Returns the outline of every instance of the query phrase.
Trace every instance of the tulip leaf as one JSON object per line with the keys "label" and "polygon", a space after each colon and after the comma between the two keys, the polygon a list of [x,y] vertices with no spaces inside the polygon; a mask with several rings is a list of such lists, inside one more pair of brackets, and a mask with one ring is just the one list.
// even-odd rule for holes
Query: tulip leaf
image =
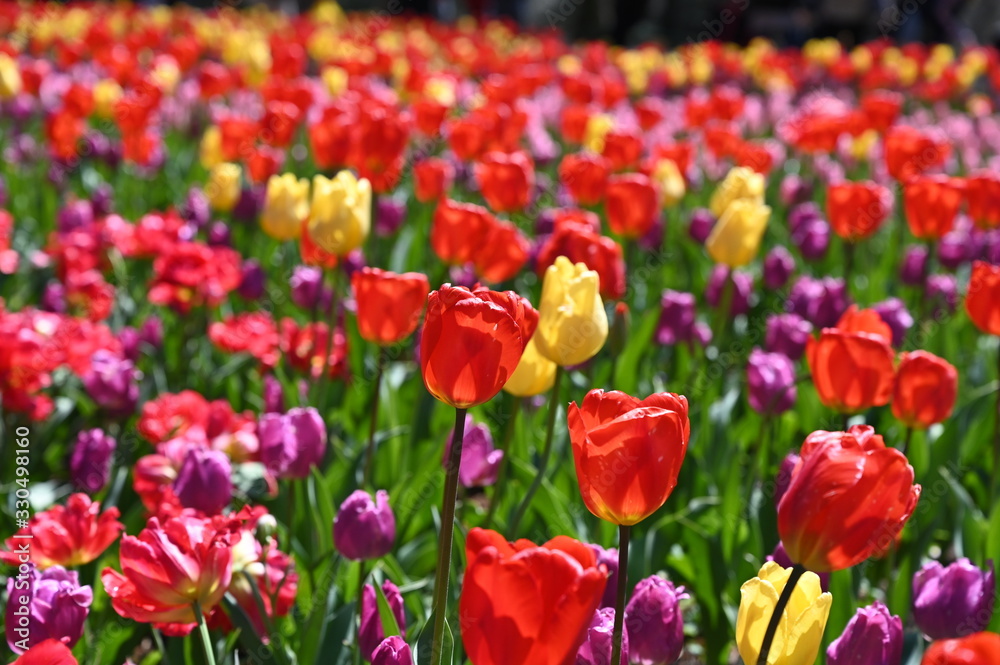
{"label": "tulip leaf", "polygon": [[385,638],[401,635],[401,631],[395,616],[381,587],[377,584],[373,584],[376,594],[377,607]]}
{"label": "tulip leaf", "polygon": [[433,611],[428,618],[416,640],[416,665],[452,665],[454,658],[454,638],[447,618],[444,623],[444,629],[442,637],[441,652],[436,659],[432,653],[433,627],[435,614]]}

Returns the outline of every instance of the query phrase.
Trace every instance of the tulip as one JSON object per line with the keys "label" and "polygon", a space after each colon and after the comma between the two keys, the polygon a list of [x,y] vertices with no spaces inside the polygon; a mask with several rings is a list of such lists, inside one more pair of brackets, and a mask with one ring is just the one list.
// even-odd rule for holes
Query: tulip
{"label": "tulip", "polygon": [[289,282],[291,299],[294,304],[308,311],[312,311],[319,306],[323,298],[323,271],[316,267],[301,265],[294,268]]}
{"label": "tulip", "polygon": [[53,566],[40,573],[33,565],[28,564],[16,575],[9,578],[7,584],[6,635],[8,645],[15,654],[21,654],[45,640],[57,640],[71,648],[80,640],[93,597],[91,586],[80,586],[77,571],[66,571],[62,566]]}
{"label": "tulip", "polygon": [[603,595],[606,579],[605,573],[597,567],[594,554],[587,546],[562,535],[539,547],[527,540],[507,543],[500,534],[474,527],[466,539],[467,566],[462,586],[459,608],[462,641],[469,660],[476,665],[506,665],[512,663],[530,663],[534,665],[562,665],[573,660]]}
{"label": "tulip", "polygon": [[450,265],[461,265],[474,261],[476,255],[485,245],[487,237],[496,222],[492,214],[484,207],[468,203],[459,203],[445,198],[440,201],[434,212],[430,240],[431,247],[440,259]]}
{"label": "tulip", "polygon": [[[373,661],[373,655],[376,650],[385,639],[384,631],[377,604],[375,587],[367,583],[363,589],[360,601],[360,623],[358,641],[362,656],[366,660]],[[401,637],[405,637],[405,621],[403,601],[402,597],[397,586],[387,579],[382,586],[383,593],[391,611],[401,632]]]}
{"label": "tulip", "polygon": [[927,276],[927,267],[928,251],[926,247],[919,245],[915,245],[907,248],[900,268],[900,278],[903,283],[912,286],[923,285]]}
{"label": "tulip", "polygon": [[965,193],[968,206],[968,213],[979,228],[995,228],[1000,226],[1000,208],[996,205],[996,201],[1000,200],[1000,174],[993,172],[982,172],[970,176],[966,181],[966,188]]}
{"label": "tulip", "polygon": [[537,347],[537,339],[533,336],[529,341],[514,372],[503,386],[503,390],[517,397],[530,397],[547,392],[553,387],[555,381],[557,365],[546,357],[542,356]]}
{"label": "tulip", "polygon": [[995,575],[992,561],[988,561],[986,570],[981,570],[966,558],[962,558],[945,567],[936,561],[928,562],[914,575],[912,587],[913,595],[913,617],[920,629],[931,639],[938,640],[964,637],[986,629],[993,616],[995,601]]}
{"label": "tulip", "polygon": [[786,309],[802,317],[814,326],[821,328],[835,326],[847,309],[850,301],[846,291],[846,286],[844,280],[828,277],[818,280],[808,276],[801,276],[793,286],[786,304]]}
{"label": "tulip", "polygon": [[[586,630],[585,637],[576,654],[575,665],[606,665],[612,662],[613,654],[613,627],[615,619],[615,609],[610,607],[606,607],[596,610]],[[626,633],[623,638],[619,661],[620,665],[626,665],[629,661],[629,638]]]}
{"label": "tulip", "polygon": [[0,55],[0,99],[9,99],[15,97],[21,92],[22,86],[22,81],[19,69],[16,61],[5,52]]}
{"label": "tulip", "polygon": [[497,212],[514,212],[522,210],[529,202],[535,183],[534,165],[526,153],[520,152],[507,153],[494,151],[486,154],[476,164],[474,170],[476,181],[482,194],[490,208]]}
{"label": "tulip", "polygon": [[810,323],[797,314],[793,313],[769,315],[766,321],[765,344],[766,351],[783,354],[791,360],[796,362],[804,354],[807,344],[810,339],[813,328]]}
{"label": "tulip", "polygon": [[101,348],[93,354],[89,370],[82,376],[82,381],[88,393],[94,401],[111,415],[123,417],[135,411],[139,395],[138,379],[140,374],[132,362]]}
{"label": "tulip", "polygon": [[965,302],[965,306],[971,320],[977,328],[987,334],[1000,336],[1000,266],[994,266],[981,261],[976,261],[973,265]]}
{"label": "tulip", "polygon": [[212,209],[219,212],[227,212],[232,211],[240,197],[241,192],[240,185],[241,170],[239,165],[227,162],[223,162],[211,167],[208,181],[204,189],[206,197]]}
{"label": "tulip", "polygon": [[613,523],[628,526],[636,524],[657,510],[666,501],[676,484],[676,479],[685,455],[690,432],[687,398],[670,393],[660,393],[641,400],[618,391],[591,390],[580,407],[571,402],[568,413],[568,421],[578,481],[583,501],[594,515]]}
{"label": "tulip", "polygon": [[31,538],[30,561],[43,570],[54,565],[70,568],[84,565],[98,558],[118,537],[124,527],[117,519],[120,513],[117,508],[110,508],[101,513],[100,504],[91,500],[85,493],[70,494],[65,506],[58,505],[32,516],[27,525],[14,534],[21,538],[9,538],[5,544],[6,550],[0,550],[0,561],[16,566],[21,563],[18,545],[22,545],[24,540]]}
{"label": "tulip", "polygon": [[396,536],[395,518],[389,503],[388,493],[384,490],[377,490],[374,501],[371,495],[363,490],[355,490],[341,505],[333,524],[333,533],[334,545],[343,556],[352,560],[365,560],[378,558],[390,553]]}
{"label": "tulip", "polygon": [[711,333],[704,324],[696,322],[696,302],[693,294],[677,292],[668,289],[663,292],[661,299],[661,314],[657,329],[656,338],[658,343],[665,345],[673,345],[685,342],[690,343],[696,341],[704,345],[710,341]]}
{"label": "tulip", "polygon": [[778,353],[771,353],[755,348],[750,354],[747,368],[748,400],[752,408],[763,415],[775,415],[785,412],[793,406],[797,395],[794,365],[788,357]]}
{"label": "tulip", "polygon": [[[806,571],[796,582],[788,603],[781,614],[766,662],[770,665],[810,665],[816,660],[832,602],[832,595],[821,591],[819,578],[815,573]],[[794,573],[792,568],[785,569],[773,562],[767,562],[760,570],[757,576],[741,586],[741,601],[737,618],[736,635],[738,649],[745,665],[757,665],[765,633],[779,600]]]}
{"label": "tulip", "polygon": [[589,544],[588,546],[594,553],[597,559],[598,568],[602,566],[607,570],[607,583],[604,594],[599,607],[615,607],[618,575],[618,565],[619,553],[617,549],[613,548],[606,549],[596,544]]}
{"label": "tulip", "polygon": [[579,205],[589,206],[596,205],[604,198],[608,182],[610,166],[607,159],[601,156],[589,153],[575,153],[564,156],[559,166],[559,175],[560,181]]}
{"label": "tulip", "polygon": [[925,351],[917,351],[903,354],[896,373],[892,399],[892,411],[894,416],[910,427],[924,429],[950,418],[957,397],[958,375],[956,368],[942,358]]}
{"label": "tulip", "polygon": [[831,226],[838,236],[852,243],[870,236],[881,226],[892,210],[892,193],[886,188],[871,182],[845,182],[829,186],[827,194],[827,212]]}
{"label": "tulip", "polygon": [[561,367],[578,365],[592,358],[603,346],[609,334],[608,319],[600,296],[598,275],[581,263],[574,264],[564,257],[558,257],[546,271],[542,289],[538,328],[536,332],[538,349],[541,354]]}
{"label": "tulip", "polygon": [[958,179],[940,175],[914,177],[904,185],[904,203],[907,223],[915,238],[928,240],[938,240],[950,231],[963,201],[964,182]]}
{"label": "tulip", "polygon": [[782,246],[777,246],[765,256],[763,268],[763,279],[766,289],[776,290],[784,288],[795,269],[795,262],[790,252]]}
{"label": "tulip", "polygon": [[659,206],[657,192],[649,178],[641,173],[628,174],[612,176],[608,181],[605,204],[609,226],[614,233],[629,239],[634,239],[644,236],[653,227]]}
{"label": "tulip", "polygon": [[69,467],[74,486],[92,495],[98,493],[107,485],[117,444],[114,438],[100,430],[96,428],[89,430],[83,430],[78,435],[71,455]]}
{"label": "tulip", "polygon": [[172,488],[182,506],[195,509],[207,515],[219,515],[232,499],[231,466],[228,456],[222,451],[193,447],[188,450]]}
{"label": "tulip", "polygon": [[859,609],[849,622],[841,635],[831,643],[827,650],[827,665],[898,665],[902,662],[903,639],[902,620],[897,616],[893,616],[885,605],[879,601],[870,606]]}
{"label": "tulip", "polygon": [[656,184],[659,191],[662,207],[671,208],[678,204],[683,198],[686,192],[686,182],[676,163],[671,159],[661,159],[656,162],[651,175],[652,181]]}
{"label": "tulip", "polygon": [[856,425],[846,432],[817,431],[807,437],[800,452],[801,460],[778,507],[778,532],[791,560],[815,572],[831,572],[849,568],[886,551],[895,541],[916,505],[921,487],[913,484],[914,473],[904,454],[893,448],[887,448],[882,438],[871,427]]}
{"label": "tulip", "polygon": [[574,263],[582,263],[599,274],[600,292],[605,299],[619,299],[625,294],[626,278],[621,246],[611,238],[599,234],[599,221],[596,229],[589,222],[585,222],[587,215],[576,215],[571,211],[565,211],[562,216],[558,217],[553,231],[538,250],[535,265],[538,273],[542,277],[559,256],[564,256]]}
{"label": "tulip", "polygon": [[945,140],[938,140],[915,128],[896,124],[887,131],[885,139],[885,162],[890,175],[899,182],[905,183],[913,177],[933,168],[942,165],[950,154],[950,146]]}
{"label": "tulip", "polygon": [[471,292],[465,288],[445,285],[439,290],[431,292],[420,342],[420,360],[425,386],[434,397],[458,409],[464,409],[487,401],[497,394],[513,373],[537,324],[538,315],[527,302],[512,292],[496,292],[481,288]]}
{"label": "tulip", "polygon": [[372,654],[371,659],[372,665],[413,665],[413,659],[410,647],[405,642],[401,637],[395,636],[384,639]]}
{"label": "tulip", "polygon": [[362,245],[370,232],[372,208],[372,185],[366,178],[357,179],[350,171],[340,171],[332,180],[320,175],[314,176],[312,200],[309,214],[308,231],[313,241],[323,250],[339,257],[345,256]]}
{"label": "tulip", "polygon": [[693,211],[690,220],[688,230],[689,236],[698,243],[704,244],[708,237],[709,237],[716,222],[716,218],[709,210],[700,208]]}
{"label": "tulip", "polygon": [[771,213],[770,207],[758,203],[752,199],[737,199],[726,208],[719,218],[705,244],[708,254],[715,262],[724,264],[732,268],[743,266],[751,262],[756,255]]}
{"label": "tulip", "polygon": [[897,348],[903,345],[906,334],[914,324],[914,320],[901,299],[891,298],[875,304],[871,307],[889,327],[892,334],[892,345]]}
{"label": "tulip", "polygon": [[352,275],[351,282],[357,306],[357,317],[359,332],[366,341],[383,346],[397,343],[407,338],[415,330],[427,299],[429,288],[427,277],[420,273],[409,273],[399,274],[374,268],[365,267]]}
{"label": "tulip", "polygon": [[415,163],[413,168],[414,180],[414,192],[416,199],[422,203],[427,203],[438,200],[445,196],[455,180],[455,170],[451,163],[445,159],[434,157],[430,157]]}
{"label": "tulip", "polygon": [[482,247],[475,252],[474,259],[475,271],[484,281],[497,284],[504,282],[516,276],[528,261],[531,245],[517,226],[509,222],[495,221],[488,230]]}
{"label": "tulip", "polygon": [[764,176],[747,167],[733,167],[723,181],[718,186],[711,197],[710,209],[715,218],[722,218],[726,210],[737,200],[745,200],[749,205],[750,209],[762,207],[764,202],[765,186]]}
{"label": "tulip", "polygon": [[375,216],[374,225],[377,234],[381,236],[391,236],[398,230],[404,221],[406,213],[406,204],[401,200],[391,196],[378,197],[375,208]]}
{"label": "tulip", "polygon": [[981,632],[959,639],[938,641],[932,644],[924,654],[921,665],[985,665],[1000,662],[1000,635],[990,632]]}
{"label": "tulip", "polygon": [[668,580],[655,575],[640,581],[634,589],[628,604],[625,617],[630,662],[641,665],[654,665],[662,663],[672,663],[680,658],[684,644],[684,623],[679,601],[689,598],[683,586],[676,587]]}
{"label": "tulip", "polygon": [[931,305],[931,319],[937,318],[942,311],[951,313],[956,310],[958,302],[958,289],[956,277],[949,274],[933,274],[928,277],[925,284],[924,297]]}
{"label": "tulip", "polygon": [[325,454],[327,446],[327,434],[325,424],[316,409],[309,407],[296,407],[283,414],[275,413],[266,413],[261,416],[258,425],[258,436],[260,443],[260,461],[276,476],[284,478],[304,478],[308,476],[312,466],[320,464]]}
{"label": "tulip", "polygon": [[309,196],[309,181],[304,178],[297,179],[293,173],[286,173],[282,175],[272,175],[268,180],[264,204],[260,217],[261,228],[270,237],[280,241],[294,240],[300,236],[302,223],[310,215]]}
{"label": "tulip", "polygon": [[217,221],[212,223],[208,231],[207,240],[207,245],[215,247],[226,247],[231,245],[231,235],[230,228],[223,221]]}
{"label": "tulip", "polygon": [[725,290],[730,288],[728,317],[733,317],[746,313],[749,309],[751,295],[753,287],[753,278],[749,273],[732,271],[725,265],[717,264],[712,271],[705,289],[705,301],[713,307],[722,307],[722,300],[726,297]]}
{"label": "tulip", "polygon": [[894,353],[891,346],[892,331],[873,310],[859,310],[853,305],[843,316],[835,328],[823,328],[819,340],[810,340],[806,353],[814,384],[821,400],[826,406],[845,413],[853,413],[873,407],[887,404],[892,394],[894,371]]}
{"label": "tulip", "polygon": [[[459,481],[465,487],[486,487],[495,483],[501,462],[504,456],[504,451],[494,449],[493,440],[488,426],[481,423],[475,423],[471,416],[467,415],[465,419],[465,431],[463,437],[463,445],[459,473]],[[450,454],[451,442],[454,437],[454,432],[449,435],[442,464],[446,464]]]}

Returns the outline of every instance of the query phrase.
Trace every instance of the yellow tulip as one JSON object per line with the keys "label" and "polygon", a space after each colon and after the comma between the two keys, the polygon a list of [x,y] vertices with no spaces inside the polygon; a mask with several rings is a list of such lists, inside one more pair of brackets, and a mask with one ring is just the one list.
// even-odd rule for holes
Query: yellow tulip
{"label": "yellow tulip", "polygon": [[299,237],[302,223],[309,214],[309,182],[306,178],[298,179],[291,173],[280,175],[272,175],[268,182],[265,201],[260,218],[261,227],[267,235],[278,240],[291,240]]}
{"label": "yellow tulip", "polygon": [[730,204],[713,228],[705,244],[708,254],[714,261],[733,267],[743,266],[751,262],[756,256],[771,213],[771,208],[749,199],[739,199]]}
{"label": "yellow tulip", "polygon": [[740,199],[747,199],[763,205],[765,190],[765,181],[764,176],[747,167],[733,167],[713,193],[710,203],[711,212],[719,219],[731,203]]}
{"label": "yellow tulip", "polygon": [[589,117],[585,127],[583,145],[589,150],[600,155],[603,152],[605,144],[605,138],[607,134],[614,126],[614,121],[608,114],[596,114]]}
{"label": "yellow tulip", "polygon": [[533,337],[541,354],[558,365],[564,367],[580,364],[593,357],[603,346],[608,336],[609,330],[607,315],[599,291],[599,275],[582,263],[573,264],[567,257],[561,256],[546,271],[543,282],[538,327]]}
{"label": "yellow tulip", "polygon": [[686,186],[684,178],[675,162],[669,159],[658,160],[652,175],[652,180],[658,185],[661,195],[661,203],[664,208],[674,207],[684,196],[686,192]]}
{"label": "yellow tulip", "polygon": [[216,211],[227,212],[233,209],[239,199],[241,191],[240,181],[241,175],[241,166],[228,162],[223,162],[212,167],[209,174],[209,178],[204,190],[211,207]]}
{"label": "yellow tulip", "polygon": [[348,72],[343,68],[336,66],[328,66],[323,69],[321,73],[322,80],[329,94],[333,97],[339,97],[346,90],[348,83]]}
{"label": "yellow tulip", "polygon": [[359,180],[349,171],[340,171],[332,180],[320,175],[314,176],[312,200],[308,229],[310,236],[320,248],[335,255],[344,256],[360,246],[368,236],[371,223],[372,191],[370,182],[363,178]]}
{"label": "yellow tulip", "polygon": [[222,152],[222,137],[220,128],[215,125],[211,125],[205,131],[201,140],[199,148],[199,160],[202,166],[207,169],[211,169],[225,161]]}
{"label": "yellow tulip", "polygon": [[[818,654],[832,602],[831,594],[822,592],[819,578],[815,573],[806,572],[798,581],[778,626],[768,657],[768,665],[812,665]],[[738,649],[745,665],[756,665],[766,629],[782,591],[793,569],[784,569],[776,563],[768,562],[760,570],[757,576],[741,586],[741,601],[737,618],[736,635]]]}
{"label": "yellow tulip", "polygon": [[508,393],[517,397],[530,397],[546,392],[551,389],[554,384],[556,368],[556,364],[539,353],[536,343],[537,336],[533,335],[525,349],[514,372],[509,378],[502,389]]}
{"label": "yellow tulip", "polygon": [[95,84],[93,88],[93,96],[95,107],[95,112],[97,116],[103,119],[112,119],[114,116],[114,109],[117,102],[121,99],[123,92],[119,84],[113,79],[102,79]]}
{"label": "yellow tulip", "polygon": [[0,99],[9,98],[18,94],[21,90],[22,86],[22,82],[16,62],[6,54],[0,53]]}

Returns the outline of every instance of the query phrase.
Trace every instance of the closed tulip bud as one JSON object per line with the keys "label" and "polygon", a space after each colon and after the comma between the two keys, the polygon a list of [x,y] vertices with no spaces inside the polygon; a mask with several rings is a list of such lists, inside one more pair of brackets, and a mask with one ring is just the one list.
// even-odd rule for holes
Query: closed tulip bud
{"label": "closed tulip bud", "polygon": [[646,175],[639,173],[633,173],[612,176],[608,182],[605,205],[609,227],[613,232],[626,238],[635,239],[643,236],[650,231],[655,222],[659,205],[656,188]]}
{"label": "closed tulip bud", "polygon": [[229,212],[234,208],[241,195],[240,179],[241,175],[241,169],[239,165],[227,162],[222,162],[212,167],[209,173],[209,178],[204,188],[205,194],[213,210],[220,212]]}
{"label": "closed tulip bud", "polygon": [[320,463],[325,455],[327,444],[327,434],[325,424],[316,409],[309,407],[296,407],[283,414],[269,413],[262,415],[258,423],[258,435],[261,461],[272,473],[282,478],[304,478],[309,475],[311,467]]}
{"label": "closed tulip bud", "polygon": [[879,601],[870,606],[859,609],[849,622],[841,635],[831,643],[827,650],[827,665],[899,665],[902,660],[903,638],[902,620],[897,616],[893,616],[885,605]]}
{"label": "closed tulip bud", "polygon": [[925,285],[924,294],[925,299],[931,303],[931,315],[934,319],[942,312],[952,313],[956,310],[958,303],[958,289],[956,277],[949,274],[935,274],[928,277]]}
{"label": "closed tulip bud", "polygon": [[900,269],[900,278],[903,283],[911,286],[922,285],[926,279],[927,273],[927,261],[928,253],[926,247],[919,245],[907,247]]}
{"label": "closed tulip bud", "polygon": [[[485,487],[495,484],[501,461],[504,455],[503,451],[494,449],[492,436],[487,425],[474,422],[472,416],[467,415],[465,421],[465,431],[459,473],[459,480],[464,487]],[[450,453],[454,432],[447,436],[442,464],[446,465]]]}
{"label": "closed tulip bud", "polygon": [[906,220],[913,235],[919,239],[940,239],[951,230],[964,198],[965,183],[960,179],[939,175],[917,176],[904,184],[904,204]]}
{"label": "closed tulip bud", "polygon": [[284,395],[282,386],[278,379],[271,374],[266,374],[263,379],[263,395],[264,413],[284,413]]}
{"label": "closed tulip bud", "polygon": [[915,574],[912,585],[913,597],[913,616],[920,629],[930,638],[936,640],[964,637],[986,629],[993,616],[995,601],[995,575],[992,561],[988,561],[986,570],[982,570],[965,558],[961,558],[946,567],[935,561],[927,563]]}
{"label": "closed tulip bud", "polygon": [[[768,665],[811,665],[818,656],[833,597],[827,592],[822,592],[818,576],[808,570],[800,578],[779,623],[768,657]],[[757,665],[765,632],[779,598],[792,572],[791,568],[784,568],[773,562],[768,562],[760,570],[757,576],[741,586],[741,600],[737,619],[736,636],[738,649],[745,665]]]}
{"label": "closed tulip bud", "polygon": [[393,636],[382,641],[372,654],[371,659],[372,665],[413,665],[413,660],[412,653],[410,648],[400,636]]}
{"label": "closed tulip bud", "polygon": [[969,233],[967,228],[956,229],[946,234],[937,241],[937,257],[940,264],[945,269],[954,271],[961,267],[964,263],[974,257],[976,253],[976,237]]}
{"label": "closed tulip bud", "polygon": [[390,196],[384,196],[378,198],[376,206],[374,222],[376,233],[381,236],[389,236],[395,233],[400,227],[405,219],[406,209],[405,203]]}
{"label": "closed tulip bud", "polygon": [[978,260],[973,266],[965,302],[965,306],[970,318],[977,328],[986,334],[995,335],[1000,335],[1000,266],[994,266]]}
{"label": "closed tulip bud", "polygon": [[503,390],[517,397],[530,397],[544,393],[551,389],[554,384],[557,365],[546,357],[542,356],[538,350],[535,335],[529,341],[514,372],[503,386]]}
{"label": "closed tulip bud", "polygon": [[749,199],[739,199],[730,204],[721,215],[705,243],[708,254],[714,261],[733,267],[739,267],[751,262],[756,255],[771,213],[771,208]]}
{"label": "closed tulip bud", "polygon": [[130,360],[120,358],[110,351],[100,349],[92,355],[89,370],[82,376],[82,381],[89,395],[99,406],[113,416],[122,417],[134,412],[139,396],[138,380],[141,374]]}
{"label": "closed tulip bud", "polygon": [[607,571],[607,583],[600,607],[614,607],[616,602],[618,571],[618,550],[614,548],[605,549],[599,545],[593,544],[587,545],[594,553],[597,558],[597,567],[604,566]]}
{"label": "closed tulip bud", "polygon": [[396,527],[395,518],[389,503],[388,493],[384,490],[377,490],[374,501],[371,495],[363,490],[355,490],[341,505],[333,523],[333,538],[336,549],[345,557],[352,560],[367,560],[381,557],[391,552],[396,536]]}
{"label": "closed tulip bud", "polygon": [[684,342],[692,342],[695,338],[696,314],[696,302],[693,294],[673,291],[668,289],[664,291],[661,297],[661,314],[657,329],[656,338],[661,345],[673,345]]}
{"label": "closed tulip bud", "polygon": [[795,260],[789,251],[784,246],[777,246],[769,252],[765,258],[763,268],[763,279],[765,287],[772,290],[781,289],[787,284],[795,269]]}
{"label": "closed tulip bud", "polygon": [[868,237],[877,231],[892,211],[892,194],[888,189],[873,182],[847,182],[829,186],[827,196],[827,213],[833,230],[843,239],[852,242]]}
{"label": "closed tulip bud", "polygon": [[811,218],[793,230],[791,238],[793,243],[807,261],[817,261],[823,258],[828,251],[830,240],[830,226],[826,221],[820,218]]}
{"label": "closed tulip bud", "polygon": [[[750,274],[743,272],[731,271],[726,265],[718,264],[713,269],[705,289],[705,300],[713,307],[720,307],[723,299],[723,293],[726,288],[732,289],[728,315],[733,317],[746,313],[749,309],[750,298],[753,286],[753,278]],[[726,281],[732,279],[732,285],[727,287]]]}
{"label": "closed tulip bud", "polygon": [[670,208],[678,204],[686,194],[686,182],[675,162],[670,159],[662,159],[657,162],[652,174],[652,179],[659,189],[661,205],[664,208]]}
{"label": "closed tulip bud", "polygon": [[421,273],[409,273],[399,274],[374,268],[365,267],[353,274],[351,278],[352,287],[357,304],[357,319],[360,334],[365,341],[381,345],[393,344],[403,340],[413,333],[426,303],[429,287],[427,277]]}
{"label": "closed tulip bud", "polygon": [[658,393],[641,400],[619,391],[592,390],[586,395],[581,407],[572,402],[568,411],[568,423],[580,493],[589,510],[597,517],[619,525],[635,525],[660,508],[672,492],[685,455],[690,433],[687,398],[671,393]]}
{"label": "closed tulip bud", "polygon": [[680,658],[684,644],[684,620],[679,602],[689,597],[683,586],[675,587],[672,582],[655,575],[640,581],[635,587],[627,606],[625,617],[625,626],[630,645],[629,660],[632,664],[646,665],[670,664]]}
{"label": "closed tulip bud", "polygon": [[850,300],[843,280],[830,277],[815,279],[809,276],[802,276],[793,285],[785,308],[804,318],[814,326],[821,328],[835,326],[848,308]]}
{"label": "closed tulip bud", "polygon": [[193,447],[189,449],[173,485],[173,490],[182,506],[200,511],[208,515],[219,515],[232,499],[231,464],[227,455],[221,451]]}
{"label": "closed tulip bud", "polygon": [[710,235],[716,222],[715,216],[708,209],[696,209],[691,216],[688,229],[689,236],[697,242],[703,244]]}
{"label": "closed tulip bud", "polygon": [[802,357],[813,330],[813,325],[795,313],[769,315],[766,322],[765,347],[768,351],[783,354],[795,362]]}
{"label": "closed tulip bud", "polygon": [[289,282],[291,299],[294,304],[308,311],[318,307],[323,295],[323,271],[315,266],[295,266]]}
{"label": "closed tulip bud", "polygon": [[269,236],[280,241],[293,240],[299,237],[301,231],[302,223],[310,214],[309,197],[309,182],[306,178],[297,179],[293,173],[286,173],[282,175],[272,175],[268,180],[264,204],[260,217],[261,228]]}
{"label": "closed tulip bud", "polygon": [[[583,642],[577,651],[575,665],[607,665],[611,662],[613,649],[613,630],[615,618],[615,609],[611,607],[607,607],[596,610],[585,633]],[[628,633],[623,631],[619,665],[625,665],[629,662],[630,646]]]}
{"label": "closed tulip bud", "polygon": [[903,344],[906,334],[914,324],[914,320],[902,300],[895,298],[890,298],[871,307],[889,327],[892,333],[892,345],[898,349]]}
{"label": "closed tulip bud", "polygon": [[241,280],[237,290],[240,296],[248,300],[256,300],[262,297],[265,291],[266,275],[259,261],[255,259],[246,259],[241,266]]}
{"label": "closed tulip bud", "polygon": [[526,153],[520,151],[511,153],[493,151],[486,154],[476,164],[474,170],[476,181],[482,194],[490,208],[497,212],[514,212],[522,210],[528,204],[535,185],[534,165]]}
{"label": "closed tulip bud", "polygon": [[361,246],[369,234],[371,222],[372,190],[370,182],[364,178],[358,179],[349,171],[340,171],[332,180],[319,175],[314,176],[312,201],[308,225],[309,234],[316,244],[325,251],[338,256],[344,256]]}
{"label": "closed tulip bud", "polygon": [[[386,638],[378,609],[375,588],[369,584],[365,584],[360,601],[360,623],[358,641],[362,656],[366,660],[371,660],[375,651]],[[383,593],[391,611],[401,632],[401,637],[405,637],[405,621],[403,599],[397,586],[387,579],[382,586]]]}
{"label": "closed tulip bud", "polygon": [[750,354],[747,367],[748,401],[754,410],[764,415],[775,415],[785,412],[793,406],[797,396],[794,365],[789,358],[779,353],[771,353],[755,348]]}
{"label": "closed tulip bud", "polygon": [[539,309],[539,322],[536,334],[538,350],[544,356],[563,367],[578,365],[592,358],[603,346],[609,334],[608,318],[599,291],[599,278],[597,272],[587,269],[583,263],[572,264],[566,257],[557,257],[553,265],[546,270]]}
{"label": "closed tulip bud", "polygon": [[982,632],[958,639],[937,641],[930,645],[924,655],[921,665],[985,665],[1000,662],[1000,635],[990,632]]}
{"label": "closed tulip bud", "polygon": [[604,197],[607,186],[609,174],[609,168],[608,160],[600,155],[588,153],[575,153],[564,156],[559,167],[559,175],[560,181],[577,203],[581,205],[597,205]]}
{"label": "closed tulip bud", "polygon": [[765,182],[764,176],[747,167],[733,167],[715,190],[710,201],[710,209],[715,218],[721,218],[733,202],[739,200],[744,200],[756,207],[764,206]]}
{"label": "closed tulip bud", "polygon": [[415,163],[413,168],[414,178],[414,193],[417,200],[423,203],[428,203],[444,197],[451,188],[455,178],[455,169],[449,161],[436,157],[429,157]]}
{"label": "closed tulip bud", "polygon": [[100,429],[82,430],[77,437],[70,460],[70,474],[75,486],[92,495],[97,493],[106,486],[110,476],[111,467],[116,447],[115,439]]}
{"label": "closed tulip bud", "polygon": [[20,574],[9,577],[7,584],[6,633],[8,646],[16,654],[22,654],[32,647],[46,640],[56,640],[70,647],[74,646],[83,634],[84,625],[93,597],[91,586],[80,586],[77,571],[68,571],[61,566],[52,566],[41,572],[32,564],[22,564]]}
{"label": "closed tulip bud", "polygon": [[893,391],[892,406],[893,415],[909,427],[924,429],[948,419],[952,412],[957,397],[958,373],[955,367],[943,359],[926,351],[920,351],[904,353],[897,368]]}

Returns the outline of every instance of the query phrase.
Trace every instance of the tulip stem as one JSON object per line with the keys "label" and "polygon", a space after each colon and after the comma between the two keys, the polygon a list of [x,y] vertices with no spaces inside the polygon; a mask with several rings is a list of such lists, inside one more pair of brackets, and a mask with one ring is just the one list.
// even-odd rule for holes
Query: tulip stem
{"label": "tulip stem", "polygon": [[355,665],[361,665],[363,658],[360,641],[360,637],[362,617],[362,599],[366,575],[365,571],[364,560],[358,560],[358,579],[357,604],[355,609],[357,618],[356,649],[354,661]]}
{"label": "tulip stem", "polygon": [[515,396],[508,415],[508,419],[501,442],[500,449],[503,453],[503,458],[501,459],[496,482],[495,482],[483,528],[491,528],[495,514],[500,502],[501,495],[506,483],[507,474],[510,462],[510,446],[517,420],[521,410],[523,399]]}
{"label": "tulip stem", "polygon": [[778,600],[765,632],[757,662],[757,665],[767,665],[769,653],[778,628],[793,592],[799,580],[806,571],[805,567],[800,564],[795,564]]}
{"label": "tulip stem", "polygon": [[901,451],[905,454],[907,453],[912,439],[913,431],[913,427],[907,427],[905,436]]}
{"label": "tulip stem", "polygon": [[618,568],[617,587],[613,635],[611,665],[621,665],[621,660],[626,600],[627,596],[627,575],[630,533],[631,527],[627,525],[619,525],[619,531]]}
{"label": "tulip stem", "polygon": [[843,241],[844,255],[844,264],[843,277],[847,293],[851,294],[851,282],[855,259],[855,244],[850,240]]}
{"label": "tulip stem", "polygon": [[433,608],[434,618],[431,654],[431,665],[440,665],[443,661],[442,644],[447,612],[447,606],[456,502],[467,409],[456,407],[456,416],[449,455],[445,469],[446,474],[437,565],[436,569]]}
{"label": "tulip stem", "polygon": [[532,482],[524,496],[507,529],[507,536],[513,538],[520,522],[543,481],[552,452],[556,415],[558,410],[560,385],[563,373],[563,368],[557,365],[552,390],[550,396],[546,435],[541,458],[537,472]]}
{"label": "tulip stem", "polygon": [[207,665],[215,665],[214,651],[212,645],[211,640],[204,615],[198,601],[193,602],[193,608],[196,618]]}
{"label": "tulip stem", "polygon": [[719,308],[716,315],[716,323],[712,332],[712,342],[718,352],[716,357],[717,361],[721,357],[723,344],[730,325],[730,313],[734,296],[735,284],[733,274],[733,270],[728,268],[722,287],[721,297],[719,303]]}
{"label": "tulip stem", "polygon": [[[997,498],[1000,493],[1000,389],[998,389],[997,397],[996,416],[993,447],[993,457],[991,499],[991,506],[995,503]],[[997,365],[998,375],[998,381],[1000,381],[1000,348],[998,348],[998,361]]]}
{"label": "tulip stem", "polygon": [[370,428],[365,457],[363,476],[363,487],[368,487],[371,478],[375,448],[375,438],[377,427],[381,385],[387,356],[385,347],[379,347],[376,363],[376,371],[371,412]]}

